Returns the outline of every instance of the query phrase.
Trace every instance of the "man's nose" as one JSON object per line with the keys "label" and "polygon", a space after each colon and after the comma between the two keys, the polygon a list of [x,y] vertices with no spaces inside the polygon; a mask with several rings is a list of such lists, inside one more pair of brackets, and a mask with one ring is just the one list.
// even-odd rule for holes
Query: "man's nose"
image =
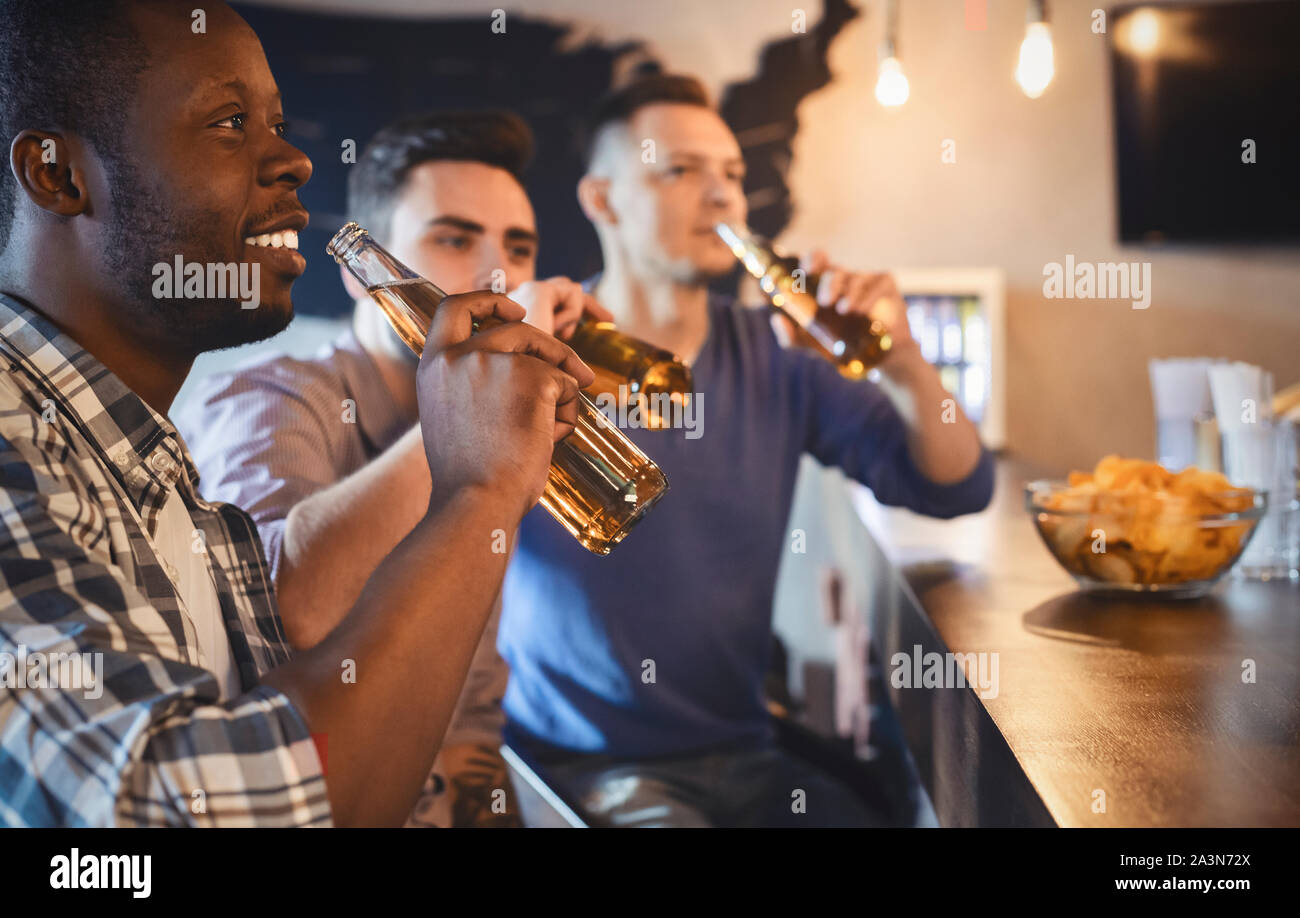
{"label": "man's nose", "polygon": [[293,189],[299,188],[309,180],[313,172],[312,162],[304,152],[281,138],[276,141],[262,160],[260,166],[261,179],[268,184],[280,182]]}
{"label": "man's nose", "polygon": [[705,192],[706,202],[711,206],[723,209],[727,209],[736,204],[740,196],[732,181],[723,175],[712,176],[707,184]]}
{"label": "man's nose", "polygon": [[481,257],[476,268],[475,289],[492,289],[502,293],[514,288],[509,275],[507,256],[501,245],[486,244],[481,247]]}

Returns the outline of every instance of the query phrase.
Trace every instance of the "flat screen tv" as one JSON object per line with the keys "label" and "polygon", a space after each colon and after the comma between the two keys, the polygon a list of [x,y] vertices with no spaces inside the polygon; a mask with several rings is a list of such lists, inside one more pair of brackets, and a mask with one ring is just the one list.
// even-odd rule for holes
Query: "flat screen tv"
{"label": "flat screen tv", "polygon": [[1122,242],[1295,244],[1300,241],[1300,3],[1295,0],[1240,0],[1236,2],[1179,2],[1122,6],[1108,12],[1107,33],[1111,59],[1117,178],[1119,236]]}

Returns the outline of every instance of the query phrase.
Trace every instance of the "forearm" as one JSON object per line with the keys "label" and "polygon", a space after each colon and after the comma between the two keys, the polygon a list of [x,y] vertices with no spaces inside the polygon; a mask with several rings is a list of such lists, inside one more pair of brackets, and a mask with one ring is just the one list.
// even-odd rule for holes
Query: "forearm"
{"label": "forearm", "polygon": [[276,583],[278,605],[290,642],[300,650],[316,645],[340,622],[357,599],[373,570],[424,516],[431,486],[418,425],[367,466],[294,506],[287,517]]}
{"label": "forearm", "polygon": [[[495,529],[513,534],[518,524],[518,507],[484,491],[461,491],[439,511],[426,515],[375,570],[351,611],[322,642],[270,673],[264,681],[282,690],[301,712],[314,735],[325,734],[328,745],[328,793],[335,821],[338,825],[401,824],[413,806],[451,718],[471,660],[500,587],[508,554],[493,551]],[[348,660],[356,682],[343,681]]]}
{"label": "forearm", "polygon": [[975,468],[982,449],[977,430],[962,410],[956,398],[942,386],[938,373],[922,356],[916,342],[910,342],[882,370],[882,387],[906,423],[909,452],[919,471],[935,484],[951,484],[966,478]]}

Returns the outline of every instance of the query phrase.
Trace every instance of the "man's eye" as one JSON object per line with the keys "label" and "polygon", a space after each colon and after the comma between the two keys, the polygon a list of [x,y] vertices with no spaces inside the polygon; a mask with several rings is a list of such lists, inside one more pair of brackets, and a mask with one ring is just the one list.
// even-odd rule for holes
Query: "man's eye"
{"label": "man's eye", "polygon": [[743,184],[745,177],[745,173],[732,173],[728,175],[728,179],[739,184]]}
{"label": "man's eye", "polygon": [[281,121],[274,126],[274,130],[278,137],[285,138],[289,132],[290,127],[287,121]]}
{"label": "man's eye", "polygon": [[246,113],[238,112],[230,116],[215,123],[215,126],[228,126],[233,129],[243,131],[247,117]]}
{"label": "man's eye", "polygon": [[512,257],[522,260],[531,260],[534,256],[534,251],[532,247],[528,246],[518,246],[511,249]]}
{"label": "man's eye", "polygon": [[444,236],[435,238],[435,244],[456,249],[465,249],[469,247],[471,241],[468,236],[460,235],[458,236]]}

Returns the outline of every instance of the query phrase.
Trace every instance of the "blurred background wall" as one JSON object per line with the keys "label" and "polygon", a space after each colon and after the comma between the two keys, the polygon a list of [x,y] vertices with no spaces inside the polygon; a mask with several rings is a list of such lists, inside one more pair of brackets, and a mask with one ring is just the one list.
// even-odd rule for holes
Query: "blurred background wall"
{"label": "blurred background wall", "polygon": [[[596,267],[595,241],[574,204],[582,117],[616,73],[647,58],[701,76],[719,96],[750,157],[756,223],[795,251],[818,245],[855,267],[1000,266],[1007,274],[1008,449],[1050,470],[1089,466],[1106,451],[1150,457],[1155,449],[1146,361],[1153,356],[1212,354],[1260,364],[1275,374],[1279,388],[1300,378],[1300,260],[1296,250],[1218,246],[1121,246],[1117,244],[1109,71],[1105,36],[1092,33],[1092,0],[1057,0],[1050,4],[1057,77],[1041,99],[1026,99],[1011,77],[1024,26],[1024,0],[988,0],[984,30],[969,30],[961,0],[903,0],[899,23],[899,51],[911,84],[911,99],[898,109],[884,109],[873,98],[877,48],[884,29],[884,0],[791,3],[774,0],[599,2],[595,0],[265,0],[238,6],[262,36],[299,142],[316,161],[316,176],[303,194],[314,215],[310,256],[342,219],[342,138],[362,144],[390,116],[440,107],[491,105],[515,107],[536,125],[542,145],[529,183],[543,231],[542,271],[583,274]],[[1078,262],[1150,261],[1153,293],[1150,308],[1134,311],[1126,300],[1047,300],[1042,294],[1042,267],[1069,254]],[[347,308],[332,271],[321,256],[300,288],[302,312],[327,315]],[[955,141],[956,162],[941,161],[943,141]],[[490,31],[496,9],[504,9],[505,34]],[[807,34],[794,31],[802,13]]]}

